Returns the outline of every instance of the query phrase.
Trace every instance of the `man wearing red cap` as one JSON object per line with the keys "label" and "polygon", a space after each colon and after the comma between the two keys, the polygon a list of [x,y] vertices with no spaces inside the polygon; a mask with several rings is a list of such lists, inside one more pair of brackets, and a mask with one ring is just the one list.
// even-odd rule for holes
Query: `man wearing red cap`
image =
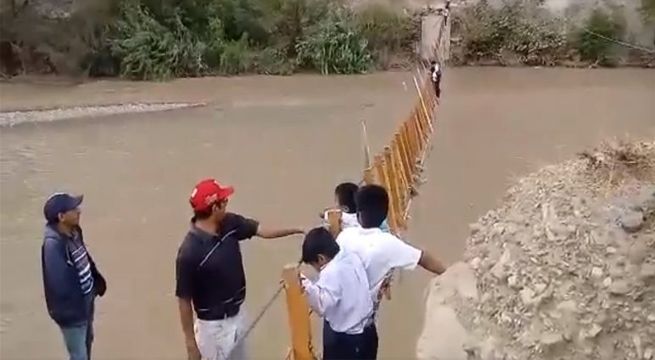
{"label": "man wearing red cap", "polygon": [[[194,213],[191,228],[180,246],[176,261],[176,294],[178,298],[181,323],[185,338],[186,347],[189,359],[223,360],[230,354],[230,360],[246,359],[243,343],[240,339],[244,331],[244,316],[241,306],[245,299],[246,291],[246,282],[239,242],[254,236],[271,239],[304,233],[302,229],[286,229],[274,230],[264,228],[255,220],[236,214],[227,212],[228,199],[235,192],[232,187],[220,185],[215,179],[206,179],[197,184],[190,197],[190,203]],[[193,310],[195,310],[196,318],[194,331]]]}

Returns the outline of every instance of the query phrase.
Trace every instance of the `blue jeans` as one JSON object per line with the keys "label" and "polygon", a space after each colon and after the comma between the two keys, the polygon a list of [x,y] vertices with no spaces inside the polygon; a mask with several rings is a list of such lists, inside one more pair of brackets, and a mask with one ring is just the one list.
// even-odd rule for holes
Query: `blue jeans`
{"label": "blue jeans", "polygon": [[78,326],[61,328],[67,350],[68,351],[70,360],[89,360],[91,357],[91,347],[93,339],[93,331],[92,322],[88,322]]}
{"label": "blue jeans", "polygon": [[94,336],[93,327],[94,309],[93,296],[90,299],[89,309],[90,313],[89,320],[79,325],[67,327],[60,327],[69,356],[69,360],[91,360],[91,349]]}

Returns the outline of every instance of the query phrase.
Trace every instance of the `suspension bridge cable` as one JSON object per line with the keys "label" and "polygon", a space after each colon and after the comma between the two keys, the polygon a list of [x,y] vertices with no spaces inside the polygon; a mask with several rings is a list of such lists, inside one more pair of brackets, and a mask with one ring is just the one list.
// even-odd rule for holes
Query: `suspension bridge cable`
{"label": "suspension bridge cable", "polygon": [[584,27],[580,27],[580,29],[587,33],[610,42],[630,48],[637,50],[643,51],[650,54],[655,54],[655,49],[648,48],[637,45],[632,44],[619,40],[614,39],[590,30]]}
{"label": "suspension bridge cable", "polygon": [[259,322],[267,311],[271,308],[275,301],[281,294],[284,288],[284,284],[281,283],[278,287],[275,292],[263,307],[250,325],[246,330],[243,335],[237,341],[234,346],[228,354],[226,358],[228,360],[230,359],[233,352],[236,348],[242,344]]}

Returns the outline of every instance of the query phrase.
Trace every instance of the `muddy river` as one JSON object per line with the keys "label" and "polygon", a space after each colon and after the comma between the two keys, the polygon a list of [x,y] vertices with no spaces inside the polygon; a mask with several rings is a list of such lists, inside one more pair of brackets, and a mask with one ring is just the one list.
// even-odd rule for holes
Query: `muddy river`
{"label": "muddy river", "polygon": [[[63,359],[65,355],[60,333],[45,311],[40,266],[43,200],[53,191],[64,190],[86,194],[82,223],[90,250],[109,281],[108,294],[99,301],[96,325],[95,359],[182,359],[185,354],[174,295],[174,257],[190,216],[187,197],[197,179],[211,175],[236,186],[231,209],[259,219],[264,225],[315,226],[317,211],[330,204],[332,187],[339,181],[359,179],[362,162],[359,121],[366,117],[373,150],[380,150],[415,98],[410,73],[390,73],[365,76],[339,77],[302,76],[180,80],[166,83],[135,83],[108,81],[74,85],[55,83],[0,84],[1,110],[140,101],[205,101],[208,106],[167,112],[78,119],[0,129],[0,300],[0,350],[2,359]],[[655,70],[587,70],[466,68],[449,70],[445,75],[444,97],[426,175],[427,179],[413,208],[409,240],[453,263],[463,251],[468,224],[496,204],[510,180],[548,163],[573,156],[576,152],[610,137],[655,138]],[[424,292],[429,276],[422,271],[403,273],[394,289],[394,299],[383,307],[381,319],[381,359],[413,359],[415,340],[421,328]],[[253,240],[243,244],[248,282],[247,308],[254,316],[275,290],[282,265],[298,260],[300,237],[277,240]],[[289,345],[284,303],[278,300],[247,340],[253,358],[282,359]]]}

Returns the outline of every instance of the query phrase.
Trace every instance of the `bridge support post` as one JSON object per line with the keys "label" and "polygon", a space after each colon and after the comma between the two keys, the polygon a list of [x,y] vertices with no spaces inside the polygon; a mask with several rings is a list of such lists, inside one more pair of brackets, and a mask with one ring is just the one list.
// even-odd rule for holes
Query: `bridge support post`
{"label": "bridge support post", "polygon": [[286,265],[283,270],[282,275],[286,297],[287,311],[291,333],[291,349],[287,358],[291,360],[317,360],[313,353],[311,332],[310,309],[307,300],[303,294],[298,275],[298,268],[296,264]]}

